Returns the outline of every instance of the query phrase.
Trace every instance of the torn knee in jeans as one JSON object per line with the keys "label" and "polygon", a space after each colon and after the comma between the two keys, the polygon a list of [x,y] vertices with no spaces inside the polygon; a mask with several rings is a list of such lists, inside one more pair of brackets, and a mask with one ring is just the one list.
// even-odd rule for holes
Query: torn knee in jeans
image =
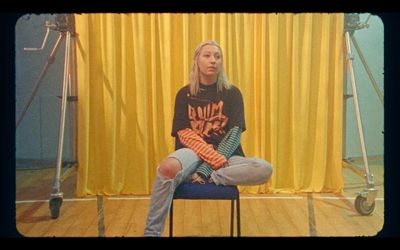
{"label": "torn knee in jeans", "polygon": [[166,179],[174,179],[178,173],[178,172],[182,170],[182,166],[180,162],[180,161],[175,158],[169,157],[161,162],[158,168],[158,173],[163,177]]}

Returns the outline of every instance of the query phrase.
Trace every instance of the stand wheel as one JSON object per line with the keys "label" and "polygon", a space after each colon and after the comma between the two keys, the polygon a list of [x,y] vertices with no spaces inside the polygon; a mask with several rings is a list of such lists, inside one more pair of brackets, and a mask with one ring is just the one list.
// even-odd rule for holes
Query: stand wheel
{"label": "stand wheel", "polygon": [[59,217],[59,213],[62,202],[62,198],[60,197],[54,197],[56,198],[51,198],[49,202],[49,206],[51,214],[51,218],[53,219],[57,219]]}
{"label": "stand wheel", "polygon": [[370,215],[373,211],[375,207],[375,200],[369,207],[366,202],[367,199],[364,197],[360,195],[358,195],[355,200],[355,207],[358,212],[362,215]]}

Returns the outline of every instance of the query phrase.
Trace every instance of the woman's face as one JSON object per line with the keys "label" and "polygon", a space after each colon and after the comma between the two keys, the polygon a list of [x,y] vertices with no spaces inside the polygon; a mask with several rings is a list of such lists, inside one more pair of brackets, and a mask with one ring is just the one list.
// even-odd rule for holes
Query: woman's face
{"label": "woman's face", "polygon": [[206,81],[205,84],[208,81],[212,81],[211,83],[215,82],[217,79],[218,74],[220,70],[222,62],[221,53],[218,47],[213,45],[205,45],[201,50],[198,57],[198,64],[200,76],[200,80],[202,81]]}

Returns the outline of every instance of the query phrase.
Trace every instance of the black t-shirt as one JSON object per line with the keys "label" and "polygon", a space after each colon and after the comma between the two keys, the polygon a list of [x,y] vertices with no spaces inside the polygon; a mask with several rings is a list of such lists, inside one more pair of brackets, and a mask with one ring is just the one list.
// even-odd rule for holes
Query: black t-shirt
{"label": "black t-shirt", "polygon": [[[200,90],[196,96],[191,96],[189,89],[189,84],[179,90],[176,96],[175,103],[173,124],[172,131],[172,136],[176,137],[179,130],[186,128],[190,128],[208,143],[213,145],[215,149],[228,131],[235,126],[239,126],[244,132],[246,128],[245,125],[243,99],[240,90],[236,87],[232,85],[230,89],[224,89],[223,91],[217,92],[216,84],[208,85],[199,84]],[[241,144],[233,154],[244,156]],[[177,148],[182,147],[177,144]]]}

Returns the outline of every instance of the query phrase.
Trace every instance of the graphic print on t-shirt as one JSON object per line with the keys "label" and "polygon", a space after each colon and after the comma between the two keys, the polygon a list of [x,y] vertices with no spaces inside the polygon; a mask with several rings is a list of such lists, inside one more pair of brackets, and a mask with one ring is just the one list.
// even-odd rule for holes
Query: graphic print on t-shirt
{"label": "graphic print on t-shirt", "polygon": [[228,117],[222,113],[224,103],[221,99],[218,103],[208,101],[204,102],[198,102],[195,104],[188,104],[188,114],[191,126],[194,132],[203,138],[206,137],[213,137],[213,135],[221,135],[225,133],[224,127],[225,127],[228,121]]}

